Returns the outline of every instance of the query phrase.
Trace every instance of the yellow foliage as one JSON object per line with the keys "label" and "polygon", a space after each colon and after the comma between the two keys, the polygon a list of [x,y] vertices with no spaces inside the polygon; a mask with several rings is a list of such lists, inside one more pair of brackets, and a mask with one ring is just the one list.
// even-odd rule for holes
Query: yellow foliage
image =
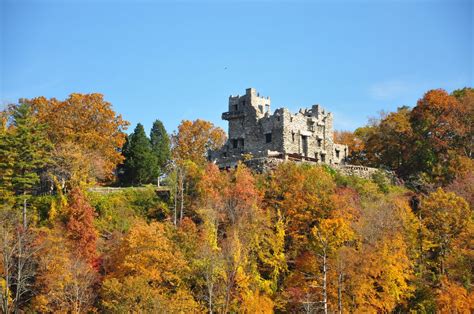
{"label": "yellow foliage", "polygon": [[122,241],[120,248],[115,261],[114,271],[105,279],[102,289],[102,306],[107,310],[114,312],[161,312],[180,313],[196,311],[199,307],[193,298],[183,279],[190,270],[188,265],[180,251],[167,237],[164,224],[155,222],[148,224],[142,221],[138,221],[132,227],[129,232]]}

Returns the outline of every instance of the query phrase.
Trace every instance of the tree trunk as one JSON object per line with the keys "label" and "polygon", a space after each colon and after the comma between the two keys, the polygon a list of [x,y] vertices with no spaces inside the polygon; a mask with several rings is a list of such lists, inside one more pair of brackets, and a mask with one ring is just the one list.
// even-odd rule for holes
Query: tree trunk
{"label": "tree trunk", "polygon": [[18,246],[17,251],[18,249],[17,266],[17,277],[16,279],[17,283],[15,299],[16,300],[15,305],[15,313],[18,313],[18,305],[20,297],[20,293],[23,287],[22,286],[22,279],[23,281],[22,274],[22,258],[23,258],[22,254],[22,250],[23,246],[21,242],[21,237],[19,229],[17,232],[18,242]]}
{"label": "tree trunk", "polygon": [[10,282],[10,276],[9,272],[10,266],[6,244],[7,242],[7,236],[8,235],[4,234],[4,246],[2,254],[3,256],[3,265],[5,273],[5,287],[2,287],[2,310],[4,313],[8,313],[9,309],[8,288],[9,290]]}
{"label": "tree trunk", "polygon": [[342,314],[343,309],[342,300],[342,289],[343,279],[343,275],[342,271],[339,271],[338,278],[338,310],[339,314]]}
{"label": "tree trunk", "polygon": [[180,179],[180,195],[181,193],[180,202],[180,224],[183,218],[184,212],[184,175],[181,170]]}
{"label": "tree trunk", "polygon": [[[212,283],[208,283],[208,294],[209,302],[208,300],[209,313],[212,314],[213,312],[212,304],[213,300],[213,283],[211,282]],[[208,281],[212,281],[212,279],[208,279]]]}
{"label": "tree trunk", "polygon": [[178,190],[178,182],[176,182],[175,187],[174,204],[174,224],[176,227],[177,223],[177,206]]}
{"label": "tree trunk", "polygon": [[323,298],[323,304],[324,314],[327,314],[328,312],[327,299],[327,258],[326,249],[324,249],[323,252],[322,256],[323,260],[323,288],[322,286],[323,292],[322,290]]}
{"label": "tree trunk", "polygon": [[23,196],[24,196],[23,205],[23,226],[26,231],[27,225],[26,214],[27,206],[26,193],[24,193]]}

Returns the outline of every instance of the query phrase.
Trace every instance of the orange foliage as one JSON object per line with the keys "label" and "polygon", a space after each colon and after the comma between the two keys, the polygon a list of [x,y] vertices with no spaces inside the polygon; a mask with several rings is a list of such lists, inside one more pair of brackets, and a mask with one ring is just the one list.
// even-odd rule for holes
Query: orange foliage
{"label": "orange foliage", "polygon": [[331,208],[331,195],[334,191],[335,185],[330,175],[322,167],[310,167],[293,163],[286,163],[279,166],[271,175],[271,180],[266,199],[271,207],[280,210],[285,222],[288,236],[294,241],[295,248],[302,246],[303,248],[307,243],[307,238],[310,233],[311,225],[320,218],[325,216]]}
{"label": "orange foliage", "polygon": [[173,146],[172,153],[173,157],[178,163],[182,163],[187,160],[192,161],[200,166],[204,166],[206,162],[206,155],[209,150],[219,148],[224,144],[226,136],[224,131],[220,128],[216,127],[210,122],[198,119],[194,121],[184,120],[181,123],[178,127],[178,132],[172,136],[172,142]]}
{"label": "orange foliage", "polygon": [[437,302],[438,310],[442,313],[464,313],[468,314],[474,312],[474,292],[469,293],[464,287],[460,286],[453,282],[451,282],[447,279],[443,278],[441,282],[441,288],[438,295],[436,300]]}
{"label": "orange foliage", "polygon": [[64,236],[62,228],[41,229],[38,241],[40,249],[37,253],[37,259],[38,263],[37,272],[35,283],[35,296],[32,302],[33,309],[39,312],[46,313],[85,313],[94,310],[93,304],[97,294],[93,291],[94,285],[98,283],[97,273],[77,254],[82,252],[72,245]]}
{"label": "orange foliage", "polygon": [[121,115],[117,115],[112,109],[111,104],[103,99],[103,95],[97,93],[89,94],[83,94],[73,93],[66,100],[62,101],[53,98],[48,100],[44,97],[38,97],[28,101],[33,107],[40,122],[48,126],[47,131],[49,138],[56,147],[60,147],[73,144],[79,146],[85,155],[93,155],[95,156],[87,161],[96,163],[99,160],[98,166],[105,179],[109,179],[113,177],[113,171],[118,163],[123,162],[123,157],[119,151],[125,142],[125,134],[121,131],[125,130],[129,123],[122,119]]}

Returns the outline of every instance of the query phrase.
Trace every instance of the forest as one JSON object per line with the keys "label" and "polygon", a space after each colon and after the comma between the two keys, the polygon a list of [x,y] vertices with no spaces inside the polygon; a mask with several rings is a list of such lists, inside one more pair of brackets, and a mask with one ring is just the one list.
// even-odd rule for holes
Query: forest
{"label": "forest", "polygon": [[[334,140],[349,146],[348,163],[380,168],[370,179],[342,175],[327,165],[286,162],[267,173],[255,173],[241,164],[235,169],[221,171],[206,159],[207,151],[224,145],[225,131],[204,120],[182,121],[177,130],[169,133],[158,118],[148,134],[141,123],[128,132],[129,124],[100,93],[74,94],[63,100],[41,97],[20,100],[0,111],[0,313],[472,313],[474,309],[474,219],[474,88],[462,88],[449,93],[441,89],[429,90],[415,103],[392,112],[382,112],[354,131],[337,131]],[[396,179],[387,175],[387,170],[394,172]]]}

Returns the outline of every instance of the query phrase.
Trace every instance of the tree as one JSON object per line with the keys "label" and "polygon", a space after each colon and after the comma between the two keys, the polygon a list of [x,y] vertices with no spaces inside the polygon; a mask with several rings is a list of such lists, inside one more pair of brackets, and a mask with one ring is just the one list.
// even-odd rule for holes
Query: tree
{"label": "tree", "polygon": [[334,142],[342,144],[347,145],[349,153],[347,158],[347,162],[351,164],[357,164],[361,163],[361,155],[364,150],[364,143],[361,138],[358,137],[355,132],[347,131],[334,131]]}
{"label": "tree", "polygon": [[321,301],[324,313],[328,313],[328,279],[329,263],[328,261],[332,254],[338,250],[344,243],[354,239],[354,233],[349,224],[351,220],[340,217],[335,217],[333,218],[323,219],[312,229],[311,234],[313,238],[313,245],[320,260],[320,264],[322,279],[321,278],[322,286],[322,301]]}
{"label": "tree", "polygon": [[203,241],[197,248],[197,263],[200,283],[208,292],[204,298],[208,303],[208,308],[218,312],[232,312],[236,311],[253,312],[257,309],[264,312],[272,312],[274,304],[270,297],[276,292],[281,273],[285,271],[286,267],[284,251],[284,230],[282,220],[261,208],[262,195],[257,186],[255,178],[245,166],[240,165],[234,170],[227,172],[222,172],[213,164],[209,164],[198,184],[199,196],[198,211],[199,217],[203,224],[199,231]]}
{"label": "tree", "polygon": [[343,300],[348,311],[355,310],[363,312],[390,312],[399,304],[404,302],[412,295],[413,287],[409,285],[413,274],[413,262],[411,254],[413,243],[412,239],[416,238],[416,219],[407,204],[404,198],[397,198],[390,195],[368,201],[362,202],[359,218],[354,222],[353,226],[357,240],[352,248],[346,252],[345,265],[345,292],[346,298]]}
{"label": "tree", "polygon": [[76,254],[76,249],[64,236],[64,231],[58,226],[51,229],[41,229],[40,236],[41,249],[37,253],[37,258],[38,268],[35,283],[35,296],[32,301],[32,306],[35,311],[42,312],[57,312],[86,313],[94,310],[93,305],[96,298],[96,293],[94,293],[94,285],[98,282],[97,274],[85,260],[81,256]]}
{"label": "tree", "polygon": [[220,128],[216,127],[210,122],[198,119],[194,121],[183,120],[178,127],[178,132],[175,132],[172,137],[172,155],[174,166],[174,171],[176,178],[175,182],[176,186],[174,196],[175,194],[176,207],[179,199],[180,215],[180,222],[184,217],[184,212],[185,204],[190,202],[194,195],[196,183],[199,176],[198,173],[204,169],[207,162],[207,154],[209,150],[216,149],[222,146],[225,141],[225,132]]}
{"label": "tree", "polygon": [[450,182],[454,179],[457,166],[459,163],[458,159],[464,152],[465,142],[468,131],[466,124],[462,122],[462,117],[468,114],[467,108],[463,107],[456,97],[450,95],[444,90],[439,89],[427,92],[417,103],[410,115],[410,122],[412,126],[414,134],[414,167],[418,172],[425,173],[433,182],[445,184]]}
{"label": "tree", "polygon": [[451,282],[444,278],[441,282],[441,288],[439,291],[437,298],[437,302],[438,310],[442,313],[471,313],[474,309],[474,292],[469,293],[465,288],[455,283]]}
{"label": "tree", "polygon": [[125,162],[122,168],[121,181],[127,184],[138,185],[149,183],[153,181],[153,179],[157,177],[158,171],[158,164],[156,155],[153,153],[150,141],[146,135],[143,126],[139,123],[136,127],[133,133],[129,136],[127,144],[124,151]]}
{"label": "tree", "polygon": [[90,266],[97,267],[97,250],[96,246],[97,238],[97,233],[94,226],[94,222],[95,212],[93,207],[88,202],[80,188],[74,188],[69,194],[68,204],[65,210],[64,216],[65,220],[65,229],[66,235],[75,245],[78,250],[77,252]]}
{"label": "tree", "polygon": [[165,224],[154,222],[148,224],[142,221],[137,221],[122,241],[112,272],[108,274],[104,281],[101,292],[102,298],[101,304],[104,310],[114,312],[193,312],[198,310],[199,306],[194,300],[187,285],[185,279],[190,270],[187,262],[175,244],[168,238]]}
{"label": "tree", "polygon": [[1,168],[0,180],[2,187],[11,188],[15,195],[19,196],[23,204],[23,220],[24,226],[26,229],[27,203],[28,196],[38,189],[38,185],[40,181],[40,172],[44,170],[46,166],[50,161],[50,156],[51,144],[46,137],[44,125],[40,124],[34,115],[31,106],[25,102],[18,105],[14,105],[10,107],[11,123],[8,130],[0,134],[1,138],[0,149],[0,170]]}
{"label": "tree", "polygon": [[155,120],[150,133],[150,137],[152,149],[158,161],[159,173],[163,174],[168,163],[171,157],[170,143],[170,139],[163,124],[160,120]]}
{"label": "tree", "polygon": [[397,112],[390,113],[384,116],[368,138],[366,145],[371,152],[369,155],[374,165],[385,167],[394,171],[402,177],[406,178],[408,174],[414,170],[410,168],[410,158],[413,153],[413,141],[412,143],[413,133],[410,121],[410,116],[411,110],[405,106],[398,108]]}
{"label": "tree", "polygon": [[454,241],[472,224],[472,211],[464,199],[450,192],[445,192],[440,188],[436,191],[431,193],[423,200],[420,213],[422,223],[426,227],[428,234],[426,235],[433,245],[432,250],[432,257],[434,261],[435,274],[440,275],[446,274],[446,259],[448,255],[452,250]]}
{"label": "tree", "polygon": [[331,196],[335,189],[335,184],[330,174],[321,167],[292,163],[284,163],[277,168],[270,176],[269,186],[266,190],[266,202],[268,202],[268,206],[276,211],[280,211],[285,225],[286,233],[286,240],[290,245],[291,251],[286,253],[292,258],[295,258],[299,253],[301,248],[306,248],[309,243],[309,236],[316,221],[324,217],[331,208]]}
{"label": "tree", "polygon": [[467,130],[465,137],[460,140],[464,145],[464,150],[463,155],[469,158],[473,159],[474,149],[474,88],[469,88],[465,87],[465,88],[458,90],[453,91],[452,94],[460,102],[463,111],[465,110],[466,114],[462,116],[458,117]]}
{"label": "tree", "polygon": [[128,122],[124,120],[112,110],[112,105],[104,99],[103,95],[97,93],[87,94],[72,93],[64,102],[53,98],[38,97],[30,100],[24,100],[25,103],[31,104],[37,118],[42,123],[47,125],[48,136],[58,152],[54,155],[54,159],[58,160],[56,168],[52,169],[53,175],[60,177],[57,179],[67,181],[76,174],[70,171],[81,171],[83,167],[79,167],[71,169],[67,167],[70,161],[78,163],[78,158],[69,155],[67,147],[74,145],[79,147],[73,151],[80,151],[85,158],[81,161],[86,164],[87,183],[97,180],[106,181],[113,178],[116,166],[124,160],[119,150],[125,142],[126,135],[122,132],[128,127]]}
{"label": "tree", "polygon": [[198,165],[203,167],[206,164],[208,151],[219,148],[225,143],[225,132],[220,128],[216,127],[210,122],[198,119],[194,121],[184,120],[181,123],[178,127],[178,132],[172,136],[173,150],[172,149],[173,158],[176,163],[181,164],[187,160],[192,161]]}
{"label": "tree", "polygon": [[0,212],[0,309],[2,313],[9,313],[18,312],[29,300],[34,293],[32,286],[35,274],[35,262],[34,255],[38,249],[38,245],[35,242],[35,235],[32,229],[26,228],[22,225],[18,214],[13,210],[7,207],[1,207]]}

